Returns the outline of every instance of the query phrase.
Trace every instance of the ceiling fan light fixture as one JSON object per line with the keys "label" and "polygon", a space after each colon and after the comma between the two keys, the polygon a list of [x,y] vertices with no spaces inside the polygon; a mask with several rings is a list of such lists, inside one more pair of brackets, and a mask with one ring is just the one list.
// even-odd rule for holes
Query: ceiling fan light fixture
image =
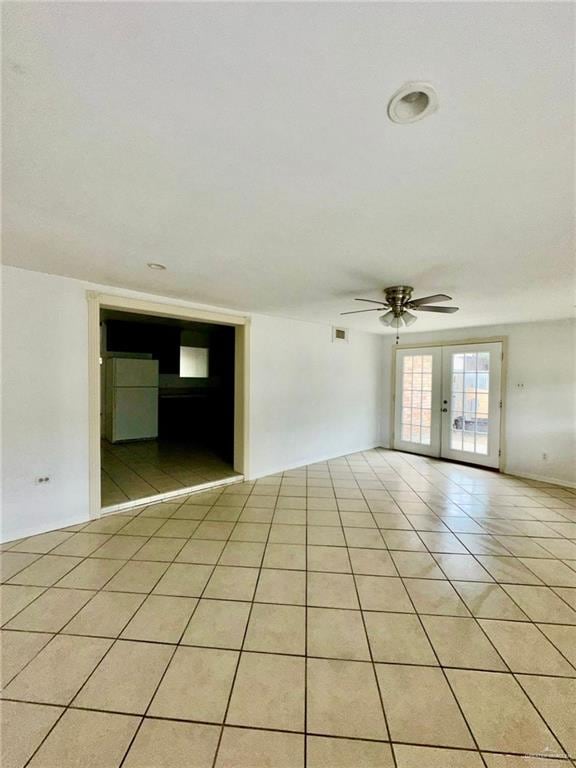
{"label": "ceiling fan light fixture", "polygon": [[436,294],[412,299],[413,287],[406,285],[397,285],[384,288],[385,303],[374,299],[358,298],[354,300],[380,305],[369,309],[356,310],[340,313],[344,315],[375,311],[381,313],[378,318],[379,322],[386,327],[397,329],[396,338],[398,344],[399,331],[403,326],[410,327],[417,321],[418,315],[412,312],[425,312],[451,314],[458,311],[459,307],[449,306],[436,306],[435,302],[451,301],[451,297],[446,294]]}
{"label": "ceiling fan light fixture", "polygon": [[386,326],[391,327],[396,319],[393,311],[389,310],[383,315],[379,317],[379,321]]}
{"label": "ceiling fan light fixture", "polygon": [[408,327],[415,323],[418,318],[417,317],[417,316],[406,310],[403,314],[402,318],[406,327]]}

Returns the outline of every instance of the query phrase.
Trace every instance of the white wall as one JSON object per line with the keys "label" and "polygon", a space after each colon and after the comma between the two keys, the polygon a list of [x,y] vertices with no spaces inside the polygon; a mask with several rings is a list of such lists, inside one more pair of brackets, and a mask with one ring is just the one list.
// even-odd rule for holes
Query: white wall
{"label": "white wall", "polygon": [[[88,518],[88,342],[86,290],[95,290],[188,306],[184,302],[8,267],[3,267],[3,496],[2,541],[84,521]],[[354,331],[349,344],[332,342],[330,326],[254,315],[251,345],[250,474],[256,476],[374,446],[380,442],[379,419],[381,406],[382,346],[379,336]],[[50,483],[38,485],[33,481],[39,476],[51,476]]]}
{"label": "white wall", "polygon": [[252,320],[251,343],[251,434],[250,463],[253,476],[259,476],[375,446],[380,444],[381,393],[383,349],[380,336],[356,331],[349,331],[349,342],[333,341],[330,326],[277,318],[257,316]]}
{"label": "white wall", "polygon": [[[526,477],[576,485],[576,322],[568,319],[563,321],[528,323],[463,329],[433,333],[404,333],[399,343],[425,345],[432,342],[446,342],[501,336],[507,337],[507,374],[505,396],[505,472]],[[388,447],[392,431],[390,421],[392,385],[390,371],[394,343],[393,336],[385,338],[385,353],[383,443]],[[548,455],[547,461],[542,458],[543,452]]]}
{"label": "white wall", "polygon": [[[3,481],[2,540],[8,540],[36,532],[73,524],[87,518],[88,482],[88,428],[87,305],[84,291],[73,281],[5,267],[2,271],[3,281],[2,363],[3,465]],[[51,476],[49,484],[35,484],[35,477]]]}

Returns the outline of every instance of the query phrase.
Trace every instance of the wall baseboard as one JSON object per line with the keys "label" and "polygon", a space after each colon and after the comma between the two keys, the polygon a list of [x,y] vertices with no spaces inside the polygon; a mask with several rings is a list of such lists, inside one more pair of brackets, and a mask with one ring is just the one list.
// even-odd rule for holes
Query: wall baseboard
{"label": "wall baseboard", "polygon": [[311,465],[333,460],[356,453],[360,453],[381,447],[379,440],[370,445],[347,450],[334,454],[325,455],[321,457],[306,458],[293,463],[276,468],[267,470],[261,473],[251,474],[246,480],[251,481],[270,476]]}
{"label": "wall baseboard", "polygon": [[18,531],[15,536],[12,532],[6,537],[2,536],[0,543],[4,545],[39,535],[57,530],[63,530],[75,526],[89,523],[90,519],[86,511],[86,514],[74,518],[74,519],[63,521],[55,525],[52,521],[46,525],[34,526],[33,528],[29,527],[23,530]]}
{"label": "wall baseboard", "polygon": [[24,539],[58,530],[65,530],[70,527],[85,524],[104,516],[152,504],[168,501],[183,496],[188,496],[215,488],[245,481],[242,475],[184,488],[122,503],[103,508],[99,517],[91,518],[86,514],[71,520],[64,521],[59,524],[52,523],[47,526],[36,527],[18,531],[16,535],[9,534],[9,538],[0,538],[0,544],[4,545]]}
{"label": "wall baseboard", "polygon": [[[572,482],[549,476],[513,471],[508,471],[504,465],[499,471],[502,476],[515,477],[522,479],[531,480],[547,483],[564,487],[576,489],[576,482]],[[381,445],[379,447],[385,450],[389,450],[396,451],[396,449]],[[442,457],[427,457],[430,458],[434,458],[437,460],[442,460]],[[463,464],[463,466],[472,466],[474,465]],[[479,470],[484,467],[478,466]],[[487,470],[491,468],[483,468]],[[411,454],[414,455],[421,455],[419,454]],[[402,453],[402,451],[398,451],[397,452]]]}
{"label": "wall baseboard", "polygon": [[573,489],[576,489],[576,482],[571,482],[548,476],[536,474],[516,472],[501,472],[507,476],[523,479],[532,480]]}

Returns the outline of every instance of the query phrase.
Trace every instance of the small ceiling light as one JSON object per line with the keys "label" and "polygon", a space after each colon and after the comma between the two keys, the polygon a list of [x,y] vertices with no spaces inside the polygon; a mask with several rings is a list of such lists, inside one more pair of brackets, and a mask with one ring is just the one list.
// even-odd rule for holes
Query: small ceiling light
{"label": "small ceiling light", "polygon": [[434,89],[429,83],[421,82],[409,82],[400,88],[393,96],[388,105],[388,115],[391,120],[396,123],[410,123],[415,122],[432,113],[438,109],[438,98]]}
{"label": "small ceiling light", "polygon": [[403,323],[404,321],[405,326],[409,327],[410,326],[418,319],[417,316],[405,310],[402,315]]}
{"label": "small ceiling light", "polygon": [[391,326],[394,321],[395,317],[394,312],[390,310],[378,318],[381,323],[387,326]]}
{"label": "small ceiling light", "polygon": [[160,263],[148,263],[147,265],[150,269],[154,270],[158,270],[160,271],[165,270],[168,268],[166,266]]}

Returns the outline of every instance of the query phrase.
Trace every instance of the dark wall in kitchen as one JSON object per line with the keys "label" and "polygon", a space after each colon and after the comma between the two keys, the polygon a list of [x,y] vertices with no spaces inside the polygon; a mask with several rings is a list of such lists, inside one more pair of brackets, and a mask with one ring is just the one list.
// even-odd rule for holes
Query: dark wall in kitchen
{"label": "dark wall in kitchen", "polygon": [[180,335],[182,331],[181,327],[110,320],[106,323],[107,331],[107,348],[109,352],[124,352],[150,354],[159,361],[160,374],[179,374]]}
{"label": "dark wall in kitchen", "polygon": [[[209,447],[225,460],[231,462],[233,458],[235,329],[227,326],[197,324],[174,325],[114,320],[106,320],[106,347],[109,354],[136,353],[150,355],[159,361],[160,382],[159,397],[159,437],[181,440],[185,442]],[[209,347],[209,377],[205,379],[179,379],[180,345]]]}

